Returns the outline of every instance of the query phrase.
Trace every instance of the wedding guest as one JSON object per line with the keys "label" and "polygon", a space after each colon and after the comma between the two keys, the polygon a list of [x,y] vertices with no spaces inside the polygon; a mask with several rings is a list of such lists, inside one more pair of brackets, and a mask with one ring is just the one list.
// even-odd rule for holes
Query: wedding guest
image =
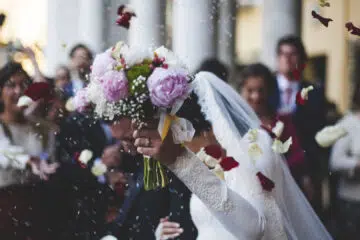
{"label": "wedding guest", "polygon": [[70,64],[69,68],[70,68],[72,86],[73,92],[75,92],[85,86],[86,75],[90,72],[90,67],[92,63],[93,59],[93,55],[91,51],[86,45],[82,44],[76,44],[70,51],[69,58],[70,56]]}
{"label": "wedding guest", "polygon": [[119,168],[124,169],[124,171],[130,173],[129,186],[124,203],[108,232],[122,239],[136,239],[151,240],[155,239],[154,234],[156,228],[158,224],[159,219],[165,216],[169,216],[170,221],[178,222],[184,230],[182,239],[196,239],[197,231],[192,221],[190,214],[189,203],[191,194],[187,187],[172,173],[168,172],[169,183],[165,188],[156,190],[148,191],[144,190],[143,169],[143,156],[138,154],[134,145],[134,140],[132,136],[133,132],[131,120],[127,118],[123,118],[115,122],[111,126],[112,134],[116,139],[120,140],[126,154],[123,154],[123,159]]}
{"label": "wedding guest", "polygon": [[64,65],[60,65],[56,70],[54,84],[56,89],[62,92],[66,96],[64,97],[69,97],[73,96],[73,86],[72,86],[70,70],[65,66]]}
{"label": "wedding guest", "polygon": [[314,90],[309,92],[308,101],[303,105],[296,105],[296,95],[301,89],[311,85],[303,79],[302,71],[305,67],[307,56],[304,45],[299,37],[290,35],[284,37],[279,40],[276,48],[277,54],[277,60],[276,85],[275,92],[272,96],[272,102],[278,114],[292,118],[301,145],[305,151],[307,161],[315,189],[315,195],[312,204],[319,215],[322,211],[322,204],[321,197],[322,187],[321,183],[324,177],[327,173],[327,170],[322,168],[322,162],[326,162],[326,150],[319,147],[315,140],[316,133],[326,125],[326,112],[324,91],[321,86],[314,85]]}
{"label": "wedding guest", "polygon": [[300,144],[295,127],[291,118],[277,114],[273,106],[271,96],[271,92],[273,92],[276,85],[276,81],[270,70],[264,65],[260,63],[256,63],[245,67],[241,73],[239,84],[239,91],[243,97],[253,109],[261,120],[263,125],[269,129],[273,128],[278,120],[282,121],[284,124],[284,130],[280,140],[285,141],[291,136],[293,143],[289,151],[285,154],[289,168],[294,178],[298,184],[305,192],[309,199],[311,198],[312,192],[311,181],[308,172],[307,165],[305,159],[304,152]]}
{"label": "wedding guest", "polygon": [[[36,182],[40,179],[48,179],[49,175],[54,173],[58,166],[56,163],[48,163],[47,160],[51,157],[49,136],[46,125],[39,124],[32,121],[34,119],[24,115],[23,109],[20,109],[17,105],[18,100],[30,82],[29,76],[27,74],[19,63],[9,62],[0,70],[0,89],[1,95],[0,99],[1,103],[0,120],[0,188],[1,192],[0,207],[2,210],[0,214],[1,224],[1,235],[10,239],[17,233],[26,234],[30,229],[25,230],[24,225],[31,214],[28,207],[32,204],[19,206],[21,217],[13,212],[12,207],[8,203],[16,203],[25,199],[20,198],[26,189],[15,190],[21,183],[30,188],[30,184]],[[36,200],[42,201],[40,198]]]}
{"label": "wedding guest", "polygon": [[338,223],[339,227],[339,232],[343,234],[341,239],[352,239],[360,234],[360,166],[360,84],[358,81],[354,89],[355,93],[353,96],[352,107],[351,111],[340,120],[339,124],[345,128],[347,132],[346,136],[337,141],[332,150],[330,161],[330,166],[333,171],[338,174],[340,179],[337,193],[339,201],[337,209],[339,213],[339,219]]}

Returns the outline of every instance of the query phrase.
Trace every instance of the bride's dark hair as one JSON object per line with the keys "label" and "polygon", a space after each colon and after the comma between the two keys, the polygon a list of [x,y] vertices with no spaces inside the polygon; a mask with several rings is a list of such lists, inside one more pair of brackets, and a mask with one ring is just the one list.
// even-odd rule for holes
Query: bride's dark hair
{"label": "bride's dark hair", "polygon": [[201,132],[211,130],[211,123],[205,119],[205,117],[201,110],[201,106],[198,103],[198,97],[193,91],[190,96],[185,100],[182,106],[176,115],[179,117],[184,118],[190,121],[192,124],[196,132],[194,134],[198,136]]}

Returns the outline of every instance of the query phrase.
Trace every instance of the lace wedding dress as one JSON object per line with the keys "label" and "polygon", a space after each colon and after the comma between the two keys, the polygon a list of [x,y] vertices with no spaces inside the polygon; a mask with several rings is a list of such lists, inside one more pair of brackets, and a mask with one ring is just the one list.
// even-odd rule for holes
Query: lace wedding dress
{"label": "lace wedding dress", "polygon": [[[192,153],[188,152],[177,159],[176,163],[169,167],[188,187],[193,193],[190,204],[191,214],[193,220],[198,230],[198,236],[197,240],[211,240],[220,239],[235,240],[242,239],[247,240],[254,239],[275,240],[287,239],[281,218],[281,213],[276,203],[273,192],[267,192],[263,190],[259,181],[256,176],[256,172],[242,165],[240,160],[240,166],[225,173],[225,181],[221,180],[216,176]],[[269,156],[262,155],[257,161],[257,167],[263,165],[267,168]],[[267,136],[266,133],[259,131],[259,135],[266,140]],[[261,147],[265,148],[267,143],[265,142]],[[248,143],[245,140],[243,147]],[[270,171],[266,171],[268,175]]]}

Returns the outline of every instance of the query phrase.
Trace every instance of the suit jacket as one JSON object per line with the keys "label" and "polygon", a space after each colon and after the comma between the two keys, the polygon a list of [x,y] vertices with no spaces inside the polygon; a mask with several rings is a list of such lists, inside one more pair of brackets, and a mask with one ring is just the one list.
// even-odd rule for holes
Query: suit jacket
{"label": "suit jacket", "polygon": [[[115,235],[120,239],[149,240],[154,240],[155,236],[154,232],[159,223],[160,219],[166,216],[170,216],[170,221],[174,221],[180,223],[181,227],[184,228],[184,233],[177,239],[184,239],[189,240],[196,239],[197,235],[197,231],[192,221],[189,208],[191,192],[175,175],[168,171],[169,183],[165,188],[151,191],[145,191],[143,187],[143,167],[142,169],[143,161],[142,156],[138,156],[136,160],[136,167],[132,169],[134,172],[135,184],[138,189],[133,191],[130,190],[128,197],[130,204],[121,209],[121,212],[126,212],[125,217],[117,221],[112,224],[110,232]],[[128,201],[125,198],[125,203]]]}
{"label": "suit jacket", "polygon": [[[309,92],[308,99],[305,105],[302,106],[298,105],[295,110],[292,114],[292,119],[296,129],[297,134],[299,138],[301,145],[305,151],[307,162],[308,160],[308,165],[313,174],[319,173],[319,169],[321,168],[321,159],[324,155],[325,151],[316,143],[315,138],[316,133],[324,127],[326,123],[326,114],[325,101],[324,90],[322,86],[313,86],[316,88],[314,90]],[[275,105],[274,109],[279,109],[280,103],[280,90],[277,84],[271,101]],[[310,84],[304,81],[301,81],[299,87],[299,92],[302,88],[310,86]]]}
{"label": "suit jacket", "polygon": [[57,157],[60,161],[61,165],[56,174],[52,176],[46,187],[50,199],[52,199],[57,210],[55,215],[57,219],[55,225],[57,225],[55,230],[57,237],[64,239],[100,239],[105,233],[105,217],[108,207],[112,201],[120,201],[116,196],[115,192],[106,185],[99,183],[96,177],[91,173],[90,168],[82,168],[73,158],[75,153],[87,149],[91,150],[94,156],[89,165],[97,158],[101,156],[104,149],[109,143],[100,122],[88,116],[79,113],[75,113],[70,116],[61,124],[59,133],[57,136]]}

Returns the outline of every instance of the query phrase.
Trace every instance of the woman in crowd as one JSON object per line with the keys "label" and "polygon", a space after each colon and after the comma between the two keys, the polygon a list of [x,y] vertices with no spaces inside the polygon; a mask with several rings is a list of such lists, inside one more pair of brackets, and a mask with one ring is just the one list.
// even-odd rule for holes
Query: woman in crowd
{"label": "woman in crowd", "polygon": [[358,81],[354,89],[355,91],[352,104],[353,104],[352,109],[348,114],[341,119],[339,124],[344,128],[345,128],[348,133],[345,137],[337,141],[332,150],[330,161],[330,165],[331,169],[339,174],[340,178],[338,193],[339,202],[338,206],[339,212],[339,220],[338,222],[340,231],[343,235],[340,239],[352,239],[360,234],[360,143],[359,145],[360,137],[360,82]]}
{"label": "woman in crowd", "polygon": [[247,66],[243,71],[242,71],[239,84],[239,90],[241,94],[257,115],[261,121],[263,126],[271,130],[279,120],[284,123],[284,130],[280,140],[285,141],[291,136],[293,144],[286,155],[288,165],[293,176],[296,181],[305,191],[307,197],[311,199],[312,191],[310,177],[307,175],[306,164],[303,150],[300,145],[295,128],[290,117],[281,117],[277,115],[272,103],[271,93],[276,85],[276,80],[268,68],[262,64],[258,63]]}

